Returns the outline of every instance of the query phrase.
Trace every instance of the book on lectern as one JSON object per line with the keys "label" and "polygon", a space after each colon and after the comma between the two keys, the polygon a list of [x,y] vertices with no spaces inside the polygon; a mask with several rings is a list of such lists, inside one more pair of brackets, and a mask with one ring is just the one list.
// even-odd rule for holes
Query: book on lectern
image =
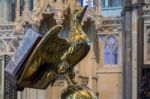
{"label": "book on lectern", "polygon": [[18,84],[17,83],[17,81],[20,77],[25,67],[25,65],[33,51],[36,46],[39,42],[41,40],[42,36],[38,33],[29,28],[25,33],[24,37],[20,43],[19,46],[16,51],[14,55],[11,59],[7,65],[5,69],[5,73],[6,72],[8,76],[7,77],[12,83],[14,85]]}

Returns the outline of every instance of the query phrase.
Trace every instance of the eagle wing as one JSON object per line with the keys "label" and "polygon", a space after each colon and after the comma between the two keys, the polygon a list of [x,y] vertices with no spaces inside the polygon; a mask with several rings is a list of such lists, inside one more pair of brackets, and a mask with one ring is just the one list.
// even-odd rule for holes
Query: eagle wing
{"label": "eagle wing", "polygon": [[[57,75],[55,71],[56,69],[56,64],[57,66],[56,60],[57,62],[59,61],[61,56],[68,47],[70,45],[67,42],[67,40],[59,38],[58,35],[58,34],[62,29],[63,28],[62,25],[56,25],[46,33],[42,39],[36,47],[31,55],[31,56],[27,62],[24,70],[19,80],[19,84],[24,87],[34,87],[42,89],[43,88],[48,85],[47,84],[47,83],[54,79],[56,75]],[[40,86],[39,87],[40,82],[39,84],[34,86],[33,81],[35,82],[39,81],[39,80],[43,81],[41,83],[46,83]],[[47,81],[43,82],[45,80],[44,79]],[[41,80],[42,78],[43,80]],[[39,77],[41,78],[38,78]]]}

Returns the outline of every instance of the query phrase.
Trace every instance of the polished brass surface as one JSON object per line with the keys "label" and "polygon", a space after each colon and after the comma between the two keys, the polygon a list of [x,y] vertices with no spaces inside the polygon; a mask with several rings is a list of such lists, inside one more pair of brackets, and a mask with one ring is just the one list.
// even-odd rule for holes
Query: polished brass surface
{"label": "polished brass surface", "polygon": [[61,25],[57,25],[55,26],[46,33],[42,39],[33,52],[27,63],[25,64],[26,66],[19,80],[19,85],[23,87],[35,88],[39,89],[43,89],[47,88],[49,84],[53,85],[53,84],[58,77],[64,75],[64,78],[65,76],[67,80],[69,85],[71,85],[75,84],[74,78],[73,67],[85,57],[89,51],[90,47],[89,42],[89,40],[87,36],[83,31],[81,26],[81,22],[86,11],[87,7],[85,7],[82,11],[78,10],[74,10],[72,14],[71,15],[71,20],[70,25],[71,23],[70,30],[70,34],[68,38],[66,39],[59,38],[58,35],[59,32],[62,31],[63,27]]}
{"label": "polished brass surface", "polygon": [[95,95],[92,90],[86,87],[81,86],[77,85],[73,86],[70,86],[63,90],[62,94],[61,95],[61,99],[97,99]]}

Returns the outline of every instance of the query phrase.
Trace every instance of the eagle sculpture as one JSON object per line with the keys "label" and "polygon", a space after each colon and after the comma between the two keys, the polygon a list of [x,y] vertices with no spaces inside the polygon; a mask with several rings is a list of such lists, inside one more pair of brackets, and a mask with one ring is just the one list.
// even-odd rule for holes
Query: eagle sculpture
{"label": "eagle sculpture", "polygon": [[90,42],[86,34],[83,32],[81,24],[83,17],[87,9],[87,5],[82,11],[80,10],[74,10],[70,18],[71,18],[70,25],[70,33],[68,38],[67,39],[63,39],[58,36],[58,32],[59,34],[61,30],[62,32],[63,26],[61,25],[57,25],[55,26],[47,32],[39,43],[34,50],[26,64],[25,63],[26,66],[18,82],[19,86],[22,87],[34,88],[39,89],[43,89],[47,88],[50,83],[52,86],[56,79],[62,76],[65,77],[69,85],[73,85],[77,83],[76,82],[74,79],[74,74],[73,70],[74,66],[78,63],[88,54],[90,47]]}

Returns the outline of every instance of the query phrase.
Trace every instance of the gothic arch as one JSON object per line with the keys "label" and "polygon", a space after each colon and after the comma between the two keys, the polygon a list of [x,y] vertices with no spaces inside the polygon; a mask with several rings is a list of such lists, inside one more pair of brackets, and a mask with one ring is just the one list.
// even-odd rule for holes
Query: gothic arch
{"label": "gothic arch", "polygon": [[104,47],[106,43],[106,42],[109,37],[112,37],[116,39],[118,45],[119,47],[119,41],[118,37],[112,34],[107,35],[104,39]]}
{"label": "gothic arch", "polygon": [[103,54],[104,60],[104,64],[118,64],[118,58],[119,54],[118,56],[119,52],[119,47],[117,39],[115,37],[111,35],[110,35],[106,37],[104,45]]}

